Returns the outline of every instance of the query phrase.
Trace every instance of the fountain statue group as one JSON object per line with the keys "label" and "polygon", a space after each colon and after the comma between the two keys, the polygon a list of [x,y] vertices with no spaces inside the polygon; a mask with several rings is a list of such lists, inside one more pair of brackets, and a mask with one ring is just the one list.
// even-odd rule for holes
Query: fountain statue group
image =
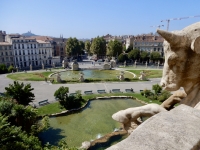
{"label": "fountain statue group", "polygon": [[[141,123],[137,118],[148,116],[152,116],[158,113],[170,110],[175,107],[173,106],[178,103],[184,104],[195,108],[196,109],[200,109],[200,21],[187,27],[180,31],[171,32],[160,30],[158,28],[157,32],[165,39],[163,45],[164,45],[165,61],[163,71],[163,75],[161,80],[161,84],[164,89],[170,91],[175,91],[171,96],[160,105],[156,104],[148,104],[144,106],[125,109],[113,114],[112,118],[117,121],[123,123],[124,129],[130,132],[134,129],[133,124],[139,125]],[[185,90],[179,90],[181,86]]]}

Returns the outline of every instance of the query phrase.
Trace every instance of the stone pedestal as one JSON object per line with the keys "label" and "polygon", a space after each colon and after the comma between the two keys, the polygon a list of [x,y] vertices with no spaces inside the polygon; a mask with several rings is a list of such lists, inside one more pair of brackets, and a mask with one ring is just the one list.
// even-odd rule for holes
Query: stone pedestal
{"label": "stone pedestal", "polygon": [[57,77],[57,82],[60,83],[62,82],[61,77],[61,76],[58,72]]}
{"label": "stone pedestal", "polygon": [[179,106],[170,111],[163,112],[159,113],[148,119],[132,132],[129,137],[122,141],[114,145],[106,150],[199,150],[200,148],[200,110],[195,109],[191,107],[184,105],[179,105]]}
{"label": "stone pedestal", "polygon": [[106,70],[110,70],[111,69],[111,65],[107,63],[103,65],[103,69]]}
{"label": "stone pedestal", "polygon": [[79,70],[79,65],[77,61],[75,59],[74,62],[72,64],[72,70]]}

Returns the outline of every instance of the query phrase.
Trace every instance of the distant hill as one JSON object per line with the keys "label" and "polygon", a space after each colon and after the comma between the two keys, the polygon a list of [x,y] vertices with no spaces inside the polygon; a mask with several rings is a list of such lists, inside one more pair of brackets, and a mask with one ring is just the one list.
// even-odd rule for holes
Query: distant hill
{"label": "distant hill", "polygon": [[32,33],[30,32],[32,31],[28,31],[28,32],[22,34],[22,35],[27,37],[34,36],[38,36]]}

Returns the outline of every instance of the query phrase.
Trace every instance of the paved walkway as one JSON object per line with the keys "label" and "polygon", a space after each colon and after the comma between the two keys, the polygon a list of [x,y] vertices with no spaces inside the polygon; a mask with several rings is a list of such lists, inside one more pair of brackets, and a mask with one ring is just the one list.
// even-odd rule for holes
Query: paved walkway
{"label": "paved walkway", "polygon": [[[108,92],[113,89],[120,89],[124,93],[126,88],[127,89],[133,88],[135,92],[139,92],[140,90],[147,89],[152,89],[152,85],[156,84],[160,82],[160,78],[157,78],[153,79],[149,80],[151,81],[139,82],[108,82],[92,83],[88,83],[60,84],[52,84],[48,82],[42,81],[23,81],[25,84],[30,83],[31,85],[34,89],[33,91],[35,95],[35,99],[33,103],[38,104],[38,102],[43,100],[48,99],[49,102],[55,102],[54,93],[60,86],[69,87],[69,93],[73,93],[77,91],[77,90],[81,90],[81,93],[84,94],[84,91],[88,91],[92,90],[93,93],[97,93],[97,90],[106,90],[106,92]],[[8,87],[9,84],[13,84],[13,80],[10,79],[5,76],[8,74],[2,74],[4,75],[0,75],[0,92],[5,92],[5,87]],[[79,63],[79,67],[82,68],[102,68],[101,65],[103,63],[94,63],[86,61],[87,62],[83,62]],[[118,70],[127,70],[124,68],[118,68]],[[36,70],[39,71],[45,71],[43,70]],[[139,69],[139,68],[140,67],[136,68]],[[150,68],[153,69],[155,68]]]}
{"label": "paved walkway", "polygon": [[[72,93],[73,93],[78,90],[82,90],[81,91],[83,95],[84,91],[91,90],[94,92],[92,93],[97,93],[97,90],[101,90],[104,89],[108,92],[113,89],[119,89],[123,92],[127,89],[133,88],[135,92],[139,92],[141,90],[146,89],[144,88],[151,89],[153,84],[156,84],[160,82],[160,79],[156,78],[157,79],[151,79],[150,81],[140,82],[112,82],[92,83],[87,83],[67,84],[52,84],[48,82],[42,81],[22,81],[26,84],[31,82],[31,86],[35,89],[33,91],[35,95],[35,99],[33,103],[38,104],[39,101],[43,100],[48,99],[49,102],[51,102],[55,101],[54,94],[54,93],[60,86],[69,87],[69,92]],[[5,74],[1,75],[0,76],[0,92],[5,92],[5,87],[8,87],[9,84],[13,84],[13,80],[7,78]]]}

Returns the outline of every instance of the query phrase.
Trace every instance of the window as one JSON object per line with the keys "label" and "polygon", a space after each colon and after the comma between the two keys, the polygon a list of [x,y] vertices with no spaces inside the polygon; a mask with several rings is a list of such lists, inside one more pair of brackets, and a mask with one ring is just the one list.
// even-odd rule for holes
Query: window
{"label": "window", "polygon": [[3,52],[1,54],[3,57]]}
{"label": "window", "polygon": [[10,52],[10,55],[12,55],[12,52]]}
{"label": "window", "polygon": [[10,61],[13,61],[13,57],[10,57]]}
{"label": "window", "polygon": [[46,56],[43,57],[46,58]]}
{"label": "window", "polygon": [[6,54],[5,52],[6,56],[8,55],[7,51]]}

